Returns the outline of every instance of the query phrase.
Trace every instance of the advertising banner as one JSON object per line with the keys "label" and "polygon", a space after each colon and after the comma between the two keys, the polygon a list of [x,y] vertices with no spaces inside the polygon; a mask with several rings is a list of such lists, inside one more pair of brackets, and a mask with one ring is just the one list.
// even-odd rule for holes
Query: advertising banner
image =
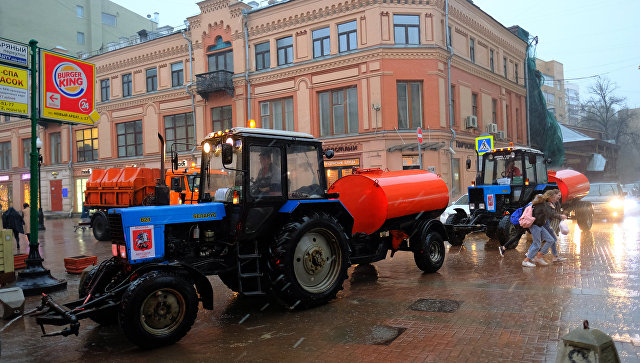
{"label": "advertising banner", "polygon": [[29,117],[29,95],[28,78],[29,72],[25,69],[21,69],[8,66],[0,65],[0,113],[11,114],[26,118]]}
{"label": "advertising banner", "polygon": [[28,48],[26,45],[2,39],[0,39],[0,61],[9,63],[24,67],[26,68],[28,65]]}
{"label": "advertising banner", "polygon": [[100,117],[95,109],[95,65],[56,53],[41,50],[40,73],[41,77],[40,100],[40,118],[59,121],[66,123],[92,125]]}

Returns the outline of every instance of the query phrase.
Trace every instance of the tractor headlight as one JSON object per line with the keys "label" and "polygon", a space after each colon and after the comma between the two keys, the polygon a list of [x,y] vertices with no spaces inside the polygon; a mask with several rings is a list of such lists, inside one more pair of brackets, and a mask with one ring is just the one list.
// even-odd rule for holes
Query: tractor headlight
{"label": "tractor headlight", "polygon": [[207,142],[203,146],[203,151],[208,154],[211,150],[211,144]]}
{"label": "tractor headlight", "polygon": [[485,209],[485,204],[483,203],[479,203],[478,206],[479,209]]}
{"label": "tractor headlight", "polygon": [[624,207],[624,201],[618,198],[617,198],[610,200],[609,205],[610,207],[615,209],[619,209]]}

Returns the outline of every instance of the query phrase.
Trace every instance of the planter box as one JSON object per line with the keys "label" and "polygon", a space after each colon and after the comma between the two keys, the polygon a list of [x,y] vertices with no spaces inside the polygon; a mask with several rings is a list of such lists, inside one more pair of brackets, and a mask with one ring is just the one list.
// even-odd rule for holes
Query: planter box
{"label": "planter box", "polygon": [[16,254],[18,255],[14,255],[14,269],[21,269],[26,267],[26,262],[25,262],[28,256],[28,254]]}
{"label": "planter box", "polygon": [[81,255],[72,257],[64,258],[64,263],[67,273],[75,274],[79,274],[87,267],[91,265],[97,265],[97,256],[89,256]]}

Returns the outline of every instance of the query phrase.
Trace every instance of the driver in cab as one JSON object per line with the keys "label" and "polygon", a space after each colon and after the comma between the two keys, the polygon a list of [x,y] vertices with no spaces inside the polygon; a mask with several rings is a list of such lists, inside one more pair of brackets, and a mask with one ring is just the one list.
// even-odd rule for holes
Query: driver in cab
{"label": "driver in cab", "polygon": [[280,170],[272,161],[272,156],[270,150],[262,150],[259,155],[260,168],[255,182],[254,187],[259,193],[280,194],[281,186],[280,182],[281,176]]}
{"label": "driver in cab", "polygon": [[513,160],[509,160],[506,167],[505,172],[505,177],[510,178],[517,177],[522,175],[520,169],[516,167],[514,162]]}

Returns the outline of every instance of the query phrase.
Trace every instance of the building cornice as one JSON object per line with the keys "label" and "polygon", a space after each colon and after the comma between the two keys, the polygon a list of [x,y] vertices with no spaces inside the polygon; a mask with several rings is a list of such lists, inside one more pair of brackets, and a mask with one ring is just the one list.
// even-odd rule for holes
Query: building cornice
{"label": "building cornice", "polygon": [[166,61],[170,58],[178,56],[184,56],[188,58],[188,47],[187,43],[176,46],[167,47],[161,50],[151,51],[141,55],[125,58],[118,61],[101,65],[96,67],[96,73],[103,75],[109,73],[140,66],[156,62],[161,62]]}
{"label": "building cornice", "polygon": [[183,87],[175,90],[161,91],[156,93],[130,97],[114,100],[107,103],[98,104],[96,108],[99,113],[113,111],[149,104],[149,103],[160,102],[168,100],[173,101],[177,100],[182,97],[185,98],[189,96]]}

